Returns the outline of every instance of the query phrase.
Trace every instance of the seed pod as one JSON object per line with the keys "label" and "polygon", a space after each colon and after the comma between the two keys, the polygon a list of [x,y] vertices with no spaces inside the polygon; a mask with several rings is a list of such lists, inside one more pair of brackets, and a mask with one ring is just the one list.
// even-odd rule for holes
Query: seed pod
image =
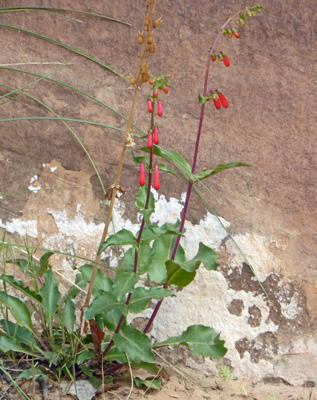
{"label": "seed pod", "polygon": [[156,125],[154,128],[154,140],[153,140],[155,145],[158,145],[159,143],[158,127]]}
{"label": "seed pod", "polygon": [[152,149],[153,145],[153,137],[151,132],[148,132],[147,147],[150,149]]}
{"label": "seed pod", "polygon": [[153,33],[151,32],[148,37],[147,42],[149,45],[153,43]]}
{"label": "seed pod", "polygon": [[149,99],[148,98],[147,104],[148,108],[148,112],[151,113],[153,112],[153,104],[151,100]]}
{"label": "seed pod", "polygon": [[154,170],[154,188],[155,190],[159,190],[160,186],[159,177],[159,169],[158,165],[155,165]]}
{"label": "seed pod", "polygon": [[221,104],[224,108],[228,108],[228,103],[224,95],[222,94],[224,93],[220,93],[219,95],[219,99],[221,103]]}
{"label": "seed pod", "polygon": [[144,17],[144,25],[147,29],[147,31],[150,25],[150,21],[149,18],[147,14],[145,14]]}
{"label": "seed pod", "polygon": [[162,117],[161,116],[163,115],[162,102],[160,101],[158,101],[158,107],[157,112],[158,116]]}
{"label": "seed pod", "polygon": [[140,186],[144,186],[145,184],[145,167],[143,161],[140,166],[140,177],[139,182]]}
{"label": "seed pod", "polygon": [[132,75],[131,74],[129,81],[130,79],[130,83],[131,85],[135,85],[136,81],[134,76]]}
{"label": "seed pod", "polygon": [[148,71],[148,65],[146,62],[142,67],[142,71],[141,69],[142,74],[146,74]]}
{"label": "seed pod", "polygon": [[225,55],[223,58],[224,65],[227,67],[231,66],[230,65],[230,62],[227,56]]}
{"label": "seed pod", "polygon": [[143,32],[139,31],[138,36],[138,44],[141,45],[143,44],[144,40],[144,36]]}
{"label": "seed pod", "polygon": [[160,18],[156,19],[153,23],[153,28],[156,28],[161,24],[162,20],[163,19]]}
{"label": "seed pod", "polygon": [[155,53],[156,47],[154,43],[150,46],[149,51],[151,54]]}

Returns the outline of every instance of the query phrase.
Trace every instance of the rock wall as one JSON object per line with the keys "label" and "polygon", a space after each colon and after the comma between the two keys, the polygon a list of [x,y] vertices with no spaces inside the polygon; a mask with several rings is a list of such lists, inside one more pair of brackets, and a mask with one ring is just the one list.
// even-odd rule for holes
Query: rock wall
{"label": "rock wall", "polygon": [[[225,231],[197,195],[193,195],[187,225],[189,237],[183,244],[188,254],[194,254],[199,241],[213,245],[220,255],[221,265],[218,273],[199,271],[195,284],[178,293],[177,299],[167,299],[151,333],[159,340],[179,333],[190,323],[203,323],[221,331],[229,349],[225,363],[233,367],[235,375],[259,379],[274,376],[298,385],[316,382],[317,356],[316,331],[316,137],[313,130],[315,118],[313,82],[314,76],[315,33],[311,19],[314,4],[311,0],[262,2],[265,8],[262,16],[248,20],[239,40],[223,38],[215,50],[227,52],[231,62],[230,69],[217,62],[213,65],[209,79],[211,88],[222,88],[229,102],[229,109],[216,111],[210,102],[207,107],[197,169],[234,161],[253,164],[253,169],[239,169],[221,173],[208,182],[208,186],[220,201],[206,193],[208,199],[251,263],[273,304],[268,304],[259,285]],[[91,258],[98,244],[107,207],[95,172],[81,146],[61,122],[36,120],[30,121],[1,122],[1,193],[12,193],[32,190],[19,195],[3,197],[0,201],[0,227],[21,244],[26,234],[30,243]],[[179,0],[157,0],[157,16],[164,20],[156,33],[157,51],[149,63],[152,75],[173,73],[170,93],[163,106],[161,147],[179,152],[190,162],[199,120],[198,93],[202,92],[206,54],[227,14],[251,4],[230,0],[223,2]],[[71,8],[103,14],[131,23],[132,27],[88,16],[65,13],[82,21],[67,20],[43,13],[27,11],[0,15],[1,24],[11,25],[55,39],[86,52],[125,75],[135,74],[138,63],[136,39],[138,30],[143,28],[144,1],[58,1],[36,0],[33,6]],[[89,94],[128,117],[132,94],[126,82],[99,65],[67,50],[25,33],[1,27],[2,65],[46,76],[66,62],[71,63],[50,76]],[[64,118],[92,121],[124,129],[124,121],[92,100],[52,81],[42,81],[24,90]],[[71,127],[90,153],[106,187],[113,183],[124,134],[104,127],[70,122]],[[138,186],[137,170],[128,154],[121,183],[128,193],[115,205],[115,228],[130,227],[137,230],[135,199]],[[163,176],[156,219],[161,223],[178,218],[187,184],[169,176]],[[10,102],[2,103],[2,119],[52,116],[48,109],[29,97],[12,94]],[[1,69],[1,83],[19,89],[37,78],[23,73]],[[143,130],[147,130],[146,96],[149,88],[145,84],[140,91],[134,122]],[[80,262],[60,257],[55,264],[71,278],[72,268]],[[186,362],[211,374],[215,365],[207,360],[203,366],[189,357]],[[21,6],[20,1],[3,0],[2,7]],[[109,253],[104,261],[114,266],[115,258]],[[8,93],[9,89],[1,86],[0,95]],[[59,188],[35,192],[36,188]]]}

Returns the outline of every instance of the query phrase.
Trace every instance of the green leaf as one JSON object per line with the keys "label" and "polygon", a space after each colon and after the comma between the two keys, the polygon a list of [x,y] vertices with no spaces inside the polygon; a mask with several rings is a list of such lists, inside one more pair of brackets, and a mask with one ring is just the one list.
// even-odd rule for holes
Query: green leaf
{"label": "green leaf", "polygon": [[42,304],[41,297],[40,295],[33,291],[28,287],[25,287],[22,281],[18,280],[15,279],[14,276],[8,275],[1,275],[0,279],[9,284],[14,288],[18,290],[24,294],[26,296],[40,305]]}
{"label": "green leaf", "polygon": [[213,170],[206,170],[196,174],[190,178],[191,183],[192,182],[196,182],[196,181],[205,179],[209,177],[225,170],[240,167],[253,167],[251,166],[253,165],[236,162],[231,162],[233,163],[224,164],[220,164]]}
{"label": "green leaf", "polygon": [[142,369],[151,373],[157,375],[160,373],[160,369],[158,367],[155,363],[148,363],[140,361],[135,361],[131,363],[131,365],[132,367],[138,369]]}
{"label": "green leaf", "polygon": [[147,227],[151,229],[150,218],[150,217],[153,213],[155,210],[155,201],[154,196],[152,192],[150,193],[149,202],[147,208],[148,209],[145,209],[146,205],[147,194],[147,190],[146,186],[140,186],[139,192],[137,196],[137,204],[139,211],[144,217],[145,222]]}
{"label": "green leaf", "polygon": [[[149,245],[144,245],[139,248],[138,257],[138,274],[141,275],[148,272],[148,270],[151,266],[154,255],[154,253],[152,249]],[[129,271],[133,271],[134,267],[135,249],[131,248],[125,253],[124,258],[123,266],[124,270]]]}
{"label": "green leaf", "polygon": [[66,299],[64,308],[62,313],[63,323],[67,329],[70,333],[73,333],[73,329],[76,318],[75,315],[75,308],[74,304],[71,299]]}
{"label": "green leaf", "polygon": [[92,374],[90,368],[82,365],[81,368],[82,372],[87,376],[89,381],[94,388],[97,389],[104,383],[104,384],[112,382],[112,377],[108,377],[110,378],[110,382],[108,382],[108,378],[105,382],[103,382]]}
{"label": "green leaf", "polygon": [[116,296],[118,300],[122,300],[124,299],[126,294],[134,291],[134,287],[135,285],[138,281],[139,280],[139,276],[133,272],[129,272],[122,270],[118,270],[116,274],[116,279],[113,286],[113,294],[116,295]]}
{"label": "green leaf", "polygon": [[36,368],[29,368],[31,369],[26,369],[19,375],[18,380],[22,380],[23,379],[27,380],[36,379],[39,377],[42,377],[45,381],[48,377],[48,375],[47,375],[42,371]]}
{"label": "green leaf", "polygon": [[[118,325],[121,318],[122,313],[120,309],[118,308],[117,308],[110,311],[103,316],[103,323],[107,328],[109,331],[114,332],[116,329]],[[124,318],[122,325],[122,327],[125,327],[126,325],[126,319]]]}
{"label": "green leaf", "polygon": [[[145,208],[147,195],[147,190],[146,186],[140,186],[140,188],[137,197],[137,206],[139,210],[141,210]],[[148,207],[148,209],[155,209],[155,199],[153,194],[151,191],[150,195]]]}
{"label": "green leaf", "polygon": [[192,272],[196,270],[200,265],[202,262],[207,270],[216,270],[218,265],[216,262],[216,258],[217,260],[218,256],[212,249],[200,242],[198,251],[196,255],[192,260],[184,262],[185,263],[179,263],[182,269],[183,269],[188,272]]}
{"label": "green leaf", "polygon": [[[188,179],[190,178],[191,174],[191,168],[190,166],[182,156],[176,152],[172,151],[165,150],[156,145],[154,146],[153,147],[153,151],[156,156],[159,156],[173,163],[180,172]],[[149,153],[149,149],[146,147],[139,149],[142,151]]]}
{"label": "green leaf", "polygon": [[198,96],[199,98],[199,104],[201,104],[201,105],[206,103],[206,102],[211,100],[212,96],[208,96],[204,97],[203,96],[199,94]]}
{"label": "green leaf", "polygon": [[126,315],[127,310],[127,306],[122,302],[118,301],[116,297],[112,293],[103,292],[96,297],[89,306],[86,312],[85,316],[86,320],[90,320],[97,314],[104,314],[114,309],[121,309],[122,314]]}
{"label": "green leaf", "polygon": [[48,263],[49,259],[54,253],[53,251],[50,251],[46,253],[40,258],[40,268],[38,274],[39,277],[42,277],[47,270],[47,269],[49,265]]}
{"label": "green leaf", "polygon": [[177,263],[170,260],[166,262],[167,277],[167,281],[166,284],[169,285],[174,285],[178,287],[179,288],[183,288],[190,284],[194,279],[196,274],[196,270],[192,272],[188,272],[183,269],[180,264]]}
{"label": "green leaf", "polygon": [[88,361],[92,359],[95,355],[93,351],[85,350],[82,352],[77,356],[76,363],[79,365]]}
{"label": "green leaf", "polygon": [[119,350],[128,354],[129,360],[132,362],[138,360],[144,361],[150,363],[154,363],[155,359],[154,355],[151,350],[152,349],[152,345],[151,341],[148,336],[136,329],[130,326],[127,326],[121,330],[119,334],[114,334],[113,339],[115,343]]}
{"label": "green leaf", "polygon": [[114,245],[119,246],[128,245],[132,245],[133,247],[137,247],[137,241],[135,237],[131,231],[124,229],[119,231],[115,234],[111,236],[104,242],[103,242],[98,251],[98,255],[99,255],[108,247]]}
{"label": "green leaf", "polygon": [[213,328],[208,327],[201,325],[192,325],[185,330],[181,335],[170,338],[163,342],[153,345],[154,348],[166,346],[171,346],[172,348],[176,348],[180,345],[188,346],[195,355],[200,355],[206,357],[210,357],[214,359],[218,359],[223,357],[226,354],[227,350],[224,346],[225,342],[219,339],[220,335],[221,334],[217,334]]}
{"label": "green leaf", "polygon": [[0,336],[0,350],[5,353],[12,351],[17,352],[31,354],[22,347],[16,339],[12,337]]}
{"label": "green leaf", "polygon": [[[94,298],[99,292],[99,290],[102,290],[106,292],[110,292],[112,290],[113,284],[112,280],[110,278],[103,275],[102,271],[98,268],[94,285],[93,289],[93,293],[92,291]],[[86,282],[88,283],[90,282],[93,269],[93,265],[87,264],[80,267],[79,270],[81,273],[81,279]]]}
{"label": "green leaf", "polygon": [[58,307],[58,303],[61,297],[60,293],[57,286],[58,283],[51,269],[46,272],[44,276],[45,282],[41,288],[40,293],[42,297],[42,304],[46,318],[50,325],[51,325],[57,311]]}
{"label": "green leaf", "polygon": [[150,378],[143,380],[142,380],[138,378],[134,378],[134,383],[135,381],[136,386],[140,388],[140,387],[144,386],[150,389],[154,389],[158,390],[161,389],[161,382],[159,378]]}
{"label": "green leaf", "polygon": [[154,288],[146,289],[142,287],[136,288],[131,297],[129,307],[129,312],[138,313],[144,310],[147,306],[150,300],[153,298],[157,300],[161,300],[168,296],[174,296],[174,294],[169,290],[162,288]]}
{"label": "green leaf", "polygon": [[125,352],[120,351],[116,346],[113,346],[106,355],[103,359],[107,361],[115,361],[120,364],[126,364],[127,362],[127,360]]}
{"label": "green leaf", "polygon": [[9,321],[2,319],[0,322],[4,331],[10,336],[15,338],[16,339],[18,343],[22,343],[26,345],[31,349],[33,349],[41,353],[43,353],[41,349],[36,343],[34,336],[30,331],[25,329],[20,326],[13,323]]}
{"label": "green leaf", "polygon": [[15,297],[8,295],[4,292],[0,292],[0,302],[2,302],[5,306],[9,308],[14,318],[16,319],[17,323],[33,332],[33,328],[31,320],[31,316],[29,311],[27,307],[22,301]]}
{"label": "green leaf", "polygon": [[169,168],[164,164],[159,163],[158,166],[159,164],[159,171],[165,172],[169,173],[173,175],[179,179],[180,179],[179,175],[174,172],[174,171]]}
{"label": "green leaf", "polygon": [[[176,240],[177,236],[175,235],[163,235],[156,239],[153,244],[152,248],[154,253],[153,263],[149,270],[149,279],[153,282],[160,284],[166,282],[167,275],[166,266],[166,262],[171,258]],[[182,262],[186,261],[185,253],[181,245],[179,245],[176,255],[175,260],[177,262]]]}

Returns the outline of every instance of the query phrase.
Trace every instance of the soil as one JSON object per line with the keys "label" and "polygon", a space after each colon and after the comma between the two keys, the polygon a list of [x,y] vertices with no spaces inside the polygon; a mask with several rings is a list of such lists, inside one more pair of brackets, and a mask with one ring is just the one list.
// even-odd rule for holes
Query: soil
{"label": "soil", "polygon": [[[106,399],[137,400],[145,399],[152,400],[170,400],[174,399],[187,400],[202,400],[206,399],[217,400],[238,400],[242,399],[251,400],[317,400],[317,390],[313,387],[294,387],[284,382],[278,380],[267,382],[254,383],[240,380],[224,381],[219,378],[205,376],[203,373],[187,368],[181,368],[169,367],[165,370],[166,376],[162,381],[162,387],[160,391],[151,389],[146,391],[132,386],[129,380],[123,383],[115,383],[110,385],[106,385],[103,390],[99,390],[93,395],[80,391],[77,396],[73,395],[62,395],[56,384],[50,381],[43,385],[43,382],[36,382],[35,387],[29,382],[24,382],[20,384],[21,389],[32,399],[37,400],[71,400],[75,399],[82,400],[102,400]],[[9,400],[18,400],[27,398],[14,389],[12,384],[2,382],[0,385],[0,400],[4,399]]]}

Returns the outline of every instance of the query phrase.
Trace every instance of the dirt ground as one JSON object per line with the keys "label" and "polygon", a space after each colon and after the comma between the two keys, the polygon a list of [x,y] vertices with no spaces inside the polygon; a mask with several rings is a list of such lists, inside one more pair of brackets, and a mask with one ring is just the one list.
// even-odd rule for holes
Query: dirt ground
{"label": "dirt ground", "polygon": [[65,400],[102,400],[107,399],[130,400],[139,400],[143,399],[154,400],[170,400],[174,399],[187,400],[202,400],[206,399],[217,400],[238,400],[242,399],[251,400],[317,400],[317,391],[315,388],[303,387],[294,387],[281,382],[271,383],[266,383],[262,382],[255,384],[251,382],[239,380],[235,380],[228,382],[224,381],[219,378],[210,378],[197,371],[182,368],[167,371],[167,376],[162,382],[162,387],[160,391],[151,389],[147,391],[132,386],[129,380],[124,383],[115,383],[104,387],[104,391],[99,390],[94,394],[80,390],[78,396],[72,395],[61,396],[59,388],[50,381],[42,387],[37,382],[34,388],[30,382],[24,382],[20,386],[28,397],[26,397],[15,389],[12,384],[4,383],[0,383],[0,400],[16,400],[29,398],[36,400],[54,400],[58,399]]}

